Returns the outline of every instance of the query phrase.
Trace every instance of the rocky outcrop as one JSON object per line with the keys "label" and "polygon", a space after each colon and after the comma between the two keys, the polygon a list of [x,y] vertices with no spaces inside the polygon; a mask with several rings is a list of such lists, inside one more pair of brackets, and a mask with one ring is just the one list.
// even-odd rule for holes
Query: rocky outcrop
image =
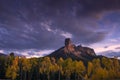
{"label": "rocky outcrop", "polygon": [[65,46],[55,51],[49,55],[47,56],[51,57],[60,58],[61,57],[65,59],[68,58],[72,58],[74,60],[89,60],[95,57],[96,57],[96,55],[93,49],[92,49],[88,47],[82,47],[81,45],[77,46],[74,45],[70,39],[71,38],[67,38],[66,40],[65,38]]}
{"label": "rocky outcrop", "polygon": [[67,38],[66,40],[65,38],[65,43],[64,52],[66,53],[70,53],[75,51],[75,47],[72,43],[70,39],[71,38]]}
{"label": "rocky outcrop", "polygon": [[81,52],[81,53],[93,56],[97,56],[96,55],[93,49],[88,47],[82,47],[81,45],[76,48]]}

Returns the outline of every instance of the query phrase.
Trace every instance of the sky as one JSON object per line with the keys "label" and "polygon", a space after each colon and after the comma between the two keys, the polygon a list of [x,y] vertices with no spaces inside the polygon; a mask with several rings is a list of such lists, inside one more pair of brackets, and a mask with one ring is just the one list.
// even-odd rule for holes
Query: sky
{"label": "sky", "polygon": [[[3,53],[7,54],[11,52],[15,52],[16,54],[23,55],[29,57],[37,57],[46,55],[59,48],[63,46],[64,46],[64,39],[67,38],[71,38],[74,44],[80,44],[93,48],[98,55],[104,55],[107,53],[115,52],[119,53],[120,51],[120,20],[120,0],[0,0],[0,52]],[[105,55],[107,56],[110,54]]]}

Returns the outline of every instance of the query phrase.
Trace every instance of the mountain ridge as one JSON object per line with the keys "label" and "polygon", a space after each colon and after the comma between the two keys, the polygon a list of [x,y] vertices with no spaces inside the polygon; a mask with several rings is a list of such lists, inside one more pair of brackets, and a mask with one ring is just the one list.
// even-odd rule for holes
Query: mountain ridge
{"label": "mountain ridge", "polygon": [[77,46],[73,44],[70,38],[66,38],[65,41],[64,45],[66,45],[62,47],[52,53],[46,56],[49,56],[47,57],[61,58],[62,56],[63,59],[72,58],[74,60],[81,60],[85,61],[92,60],[94,58],[98,57],[95,52],[94,49],[88,47],[84,47],[80,45]]}

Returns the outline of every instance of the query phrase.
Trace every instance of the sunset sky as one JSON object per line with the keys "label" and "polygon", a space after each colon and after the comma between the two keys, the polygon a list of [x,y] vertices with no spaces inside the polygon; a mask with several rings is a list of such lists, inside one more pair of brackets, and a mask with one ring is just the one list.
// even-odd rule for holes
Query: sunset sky
{"label": "sunset sky", "polygon": [[14,52],[19,55],[24,55],[28,57],[34,57],[43,56],[50,53],[55,50],[63,46],[64,46],[64,39],[67,38],[71,38],[74,44],[78,45],[81,44],[84,46],[87,46],[92,48],[95,50],[96,54],[100,54],[109,56],[109,54],[113,53],[114,51],[115,55],[120,56],[120,4],[120,0],[0,0],[0,52],[6,54],[10,52]]}

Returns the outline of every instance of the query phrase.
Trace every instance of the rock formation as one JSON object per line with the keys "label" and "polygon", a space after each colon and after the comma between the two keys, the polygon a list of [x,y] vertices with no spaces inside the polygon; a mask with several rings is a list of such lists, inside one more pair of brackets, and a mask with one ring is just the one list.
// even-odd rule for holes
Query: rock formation
{"label": "rock formation", "polygon": [[68,58],[72,58],[74,60],[90,60],[95,57],[96,57],[96,55],[93,49],[92,49],[88,47],[82,47],[81,45],[77,46],[74,45],[70,39],[71,38],[67,38],[66,40],[65,38],[65,46],[55,51],[49,55],[47,56],[51,57],[60,58],[61,57],[65,59]]}
{"label": "rock formation", "polygon": [[70,53],[74,51],[75,51],[74,45],[72,43],[70,39],[71,38],[67,38],[66,40],[65,38],[65,43],[64,52],[66,53]]}

